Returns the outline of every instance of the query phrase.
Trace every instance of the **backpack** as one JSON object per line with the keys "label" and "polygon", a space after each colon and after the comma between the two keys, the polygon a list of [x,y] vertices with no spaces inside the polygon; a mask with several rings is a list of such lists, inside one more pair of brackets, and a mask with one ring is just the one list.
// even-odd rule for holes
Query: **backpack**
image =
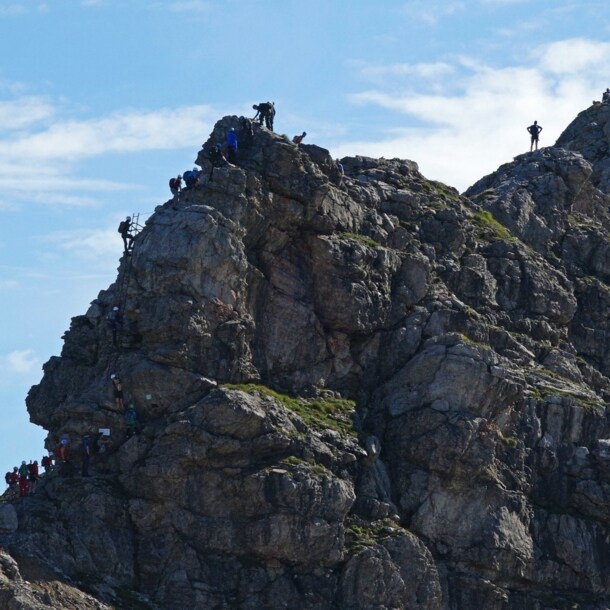
{"label": "backpack", "polygon": [[178,187],[176,178],[171,178],[169,181],[169,185],[170,189],[173,189]]}
{"label": "backpack", "polygon": [[121,221],[118,227],[118,231],[119,233],[123,233],[127,231],[126,221]]}

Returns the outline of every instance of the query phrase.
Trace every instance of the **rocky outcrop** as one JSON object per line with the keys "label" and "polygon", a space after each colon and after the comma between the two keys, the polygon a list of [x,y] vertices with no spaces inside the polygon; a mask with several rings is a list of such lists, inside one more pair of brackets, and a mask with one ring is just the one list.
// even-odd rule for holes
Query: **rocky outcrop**
{"label": "rocky outcrop", "polygon": [[[46,477],[36,496],[9,504],[0,514],[0,543],[17,558],[13,575],[30,559],[68,586],[80,587],[109,607],[463,610],[599,609],[610,605],[607,563],[610,516],[608,393],[606,250],[609,196],[604,170],[608,157],[601,141],[605,128],[568,128],[556,147],[521,156],[475,184],[462,196],[450,187],[424,179],[413,161],[343,158],[345,177],[339,174],[328,152],[314,145],[298,146],[255,124],[251,139],[242,133],[238,166],[211,168],[206,151],[232,127],[241,128],[238,116],[221,119],[197,159],[201,183],[158,207],[119,266],[117,281],[99,295],[85,314],[73,319],[61,355],[46,362],[42,382],[31,390],[27,402],[32,420],[49,430],[49,448],[62,437],[71,440],[70,462]],[[101,428],[111,428],[110,445],[92,459],[92,477],[79,477],[79,439]],[[109,375],[118,374],[139,416],[139,432],[128,439],[122,411],[113,399]],[[587,110],[575,123],[606,125],[610,112],[607,104]],[[41,584],[34,570],[31,579],[10,578],[5,590],[14,597]],[[115,341],[104,317],[117,304],[126,316]]]}

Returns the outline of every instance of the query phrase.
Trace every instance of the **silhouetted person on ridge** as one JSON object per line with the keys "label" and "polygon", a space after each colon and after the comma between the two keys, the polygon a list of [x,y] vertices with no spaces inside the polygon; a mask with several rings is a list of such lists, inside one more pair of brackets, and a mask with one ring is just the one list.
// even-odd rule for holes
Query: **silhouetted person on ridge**
{"label": "silhouetted person on ridge", "polygon": [[610,88],[608,88],[603,92],[602,97],[602,101],[603,103],[610,102]]}
{"label": "silhouetted person on ridge", "polygon": [[536,120],[531,126],[527,127],[527,131],[531,134],[531,142],[530,151],[531,153],[535,145],[536,151],[538,148],[539,135],[543,128],[537,124]]}
{"label": "silhouetted person on ridge", "polygon": [[292,142],[293,143],[297,144],[297,145],[301,143],[307,134],[304,130],[301,135],[297,135],[293,137]]}
{"label": "silhouetted person on ridge", "polygon": [[130,232],[131,224],[131,217],[127,216],[126,219],[119,224],[118,231],[123,239],[124,247],[124,253],[128,253],[133,245],[134,236]]}
{"label": "silhouetted person on ridge", "polygon": [[274,102],[264,102],[257,105],[253,105],[253,107],[257,112],[253,119],[255,121],[258,117],[259,124],[263,125],[263,120],[267,128],[272,131],[273,130],[273,126],[275,114],[275,109]]}

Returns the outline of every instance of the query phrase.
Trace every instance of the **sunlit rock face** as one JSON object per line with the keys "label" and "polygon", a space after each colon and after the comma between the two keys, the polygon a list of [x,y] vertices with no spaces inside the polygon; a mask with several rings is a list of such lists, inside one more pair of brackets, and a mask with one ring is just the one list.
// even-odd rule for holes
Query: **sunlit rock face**
{"label": "sunlit rock face", "polygon": [[[121,259],[116,282],[100,293],[87,312],[73,319],[60,357],[51,358],[26,400],[32,420],[49,430],[49,450],[63,438],[70,441],[68,462],[44,478],[34,497],[8,500],[0,509],[0,601],[6,608],[209,608],[345,610],[599,610],[610,606],[610,442],[605,403],[610,393],[610,357],[606,346],[610,303],[608,105],[597,105],[582,113],[553,147],[520,156],[475,184],[465,194],[421,176],[415,162],[357,157],[342,159],[344,176],[324,148],[296,144],[255,124],[250,138],[237,116],[220,119],[198,157],[200,182],[157,208],[135,240],[133,252]],[[211,167],[207,153],[234,126],[241,140],[236,166]],[[89,477],[81,477],[83,434],[95,438],[99,429],[111,430],[104,452],[92,451]],[[134,402],[138,417],[137,434],[128,436],[123,406],[114,399],[110,375],[121,377],[125,403]],[[115,338],[105,316],[118,304],[124,317]]]}

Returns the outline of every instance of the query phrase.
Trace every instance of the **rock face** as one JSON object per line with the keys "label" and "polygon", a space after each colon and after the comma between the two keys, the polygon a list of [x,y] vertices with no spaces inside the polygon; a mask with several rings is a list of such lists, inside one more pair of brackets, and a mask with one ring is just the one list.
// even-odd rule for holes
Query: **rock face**
{"label": "rock face", "polygon": [[[199,184],[157,208],[135,240],[133,254],[122,258],[116,282],[98,296],[86,314],[73,319],[61,356],[50,359],[27,401],[32,420],[49,430],[49,449],[64,437],[72,443],[68,463],[46,477],[35,496],[7,505],[0,513],[0,542],[9,553],[0,563],[6,597],[15,608],[40,608],[41,571],[53,569],[53,579],[85,601],[68,603],[47,590],[50,607],[359,610],[599,610],[610,608],[610,434],[605,407],[610,395],[610,357],[606,345],[610,315],[609,169],[610,106],[599,104],[581,114],[553,147],[516,158],[460,195],[455,189],[425,179],[412,161],[344,158],[345,177],[341,177],[327,151],[312,145],[297,146],[257,125],[250,139],[242,131],[238,167],[211,168],[206,151],[240,120],[232,116],[219,121],[196,162],[203,168]],[[80,437],[109,427],[110,446],[92,456],[91,477],[80,477]],[[121,407],[114,402],[109,375],[118,374],[139,416],[138,434],[128,438]],[[105,315],[118,304],[125,316],[114,343]]]}

